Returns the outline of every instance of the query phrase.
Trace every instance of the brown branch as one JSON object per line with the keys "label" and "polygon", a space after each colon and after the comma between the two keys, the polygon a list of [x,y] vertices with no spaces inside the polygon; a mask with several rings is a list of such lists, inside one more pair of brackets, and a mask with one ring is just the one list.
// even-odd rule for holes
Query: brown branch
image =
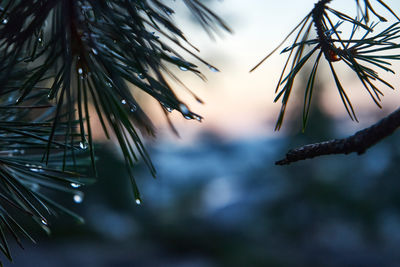
{"label": "brown branch", "polygon": [[277,165],[287,165],[294,162],[324,155],[339,154],[348,154],[354,152],[358,154],[363,154],[368,149],[380,141],[392,134],[400,125],[400,108],[395,111],[378,122],[369,127],[362,130],[349,137],[341,139],[335,139],[323,142],[307,145],[291,150],[287,153],[285,158],[275,163]]}

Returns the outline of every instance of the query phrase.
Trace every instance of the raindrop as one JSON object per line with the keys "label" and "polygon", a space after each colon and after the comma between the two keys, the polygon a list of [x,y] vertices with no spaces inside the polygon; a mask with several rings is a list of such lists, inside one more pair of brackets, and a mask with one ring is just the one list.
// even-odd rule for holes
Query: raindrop
{"label": "raindrop", "polygon": [[3,19],[2,23],[5,24],[9,23],[8,22],[8,19]]}
{"label": "raindrop", "polygon": [[70,182],[70,186],[74,188],[78,188],[81,187],[81,184],[76,183],[72,182],[71,184]]}
{"label": "raindrop", "polygon": [[39,44],[40,43],[42,42],[42,38],[40,36],[38,39]]}
{"label": "raindrop", "polygon": [[161,104],[165,109],[166,110],[169,112],[172,112],[173,110],[173,108],[169,107],[169,106],[162,102],[160,102]]}
{"label": "raindrop", "polygon": [[145,75],[143,73],[139,73],[138,76],[140,79],[145,79]]}
{"label": "raindrop", "polygon": [[202,117],[194,115],[193,118],[200,122],[202,122]]}
{"label": "raindrop", "polygon": [[179,66],[179,69],[183,71],[188,71],[188,68],[187,68],[183,66]]}
{"label": "raindrop", "polygon": [[79,74],[82,74],[83,73],[83,69],[81,68],[79,68],[78,71]]}
{"label": "raindrop", "polygon": [[76,203],[82,203],[83,199],[83,194],[81,193],[77,194],[76,193],[73,197],[73,201]]}
{"label": "raindrop", "polygon": [[122,99],[121,102],[124,106],[127,102],[125,99]]}
{"label": "raindrop", "polygon": [[182,113],[182,114],[187,115],[189,115],[190,112],[188,108],[185,104],[181,104],[180,103],[179,108]]}
{"label": "raindrop", "polygon": [[37,172],[39,172],[39,169],[35,168],[30,168],[30,171]]}
{"label": "raindrop", "polygon": [[112,87],[112,84],[109,82],[107,82],[107,86],[110,87]]}
{"label": "raindrop", "polygon": [[79,145],[82,150],[86,150],[88,148],[88,144],[87,141],[83,141],[85,142],[81,141]]}
{"label": "raindrop", "polygon": [[208,65],[209,69],[213,72],[220,72],[218,69],[210,65]]}
{"label": "raindrop", "polygon": [[44,225],[48,225],[48,223],[46,219],[42,218],[41,221],[42,224]]}
{"label": "raindrop", "polygon": [[169,16],[171,16],[174,12],[174,11],[168,8],[164,8],[164,12]]}
{"label": "raindrop", "polygon": [[135,112],[137,109],[138,108],[134,105],[131,105],[130,110],[131,112]]}
{"label": "raindrop", "polygon": [[94,55],[98,55],[98,53],[96,49],[92,48],[92,51]]}
{"label": "raindrop", "polygon": [[135,201],[137,205],[141,205],[142,202],[141,201],[138,197]]}

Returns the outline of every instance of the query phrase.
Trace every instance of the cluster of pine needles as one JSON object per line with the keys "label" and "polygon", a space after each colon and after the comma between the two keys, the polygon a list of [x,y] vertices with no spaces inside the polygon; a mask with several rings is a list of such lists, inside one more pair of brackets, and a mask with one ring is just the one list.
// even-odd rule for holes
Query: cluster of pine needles
{"label": "cluster of pine needles", "polygon": [[[390,62],[400,59],[399,47],[400,29],[399,18],[391,8],[381,0],[377,0],[378,4],[388,11],[397,21],[391,24],[383,30],[377,33],[374,31],[377,25],[387,21],[384,17],[378,14],[369,0],[362,1],[356,0],[357,14],[355,18],[332,8],[328,5],[333,0],[319,0],[314,7],[289,34],[280,45],[250,71],[254,71],[295,33],[294,42],[281,53],[288,53],[288,57],[277,85],[275,102],[281,99],[282,105],[275,129],[279,130],[282,125],[290,96],[294,85],[295,79],[307,62],[314,61],[305,86],[302,126],[304,131],[308,120],[315,82],[320,63],[324,59],[328,64],[339,94],[346,110],[351,119],[357,121],[357,117],[351,102],[334,67],[336,62],[342,62],[354,72],[376,105],[381,108],[380,101],[383,94],[378,87],[383,85],[394,89],[392,85],[379,76],[377,69],[393,73]],[[349,25],[351,29],[346,38],[340,28]],[[378,22],[372,23],[371,16],[378,18]],[[311,37],[314,30],[316,33],[315,38]],[[338,22],[333,20],[338,18]]]}
{"label": "cluster of pine needles", "polygon": [[[46,196],[52,190],[73,194],[75,202],[80,202],[84,195],[79,189],[97,175],[95,161],[96,156],[93,135],[92,118],[97,118],[103,129],[105,136],[109,138],[113,136],[117,139],[131,179],[134,196],[139,205],[142,200],[132,170],[138,160],[142,159],[155,177],[155,170],[141,140],[141,134],[154,135],[154,127],[135,97],[135,91],[140,90],[156,99],[166,114],[175,110],[188,119],[202,120],[200,116],[191,111],[177,96],[168,81],[172,80],[181,83],[174,74],[173,69],[189,71],[203,78],[196,65],[186,60],[181,54],[185,52],[214,72],[218,69],[198,57],[198,49],[189,42],[174,21],[174,8],[158,0],[101,0],[0,0],[0,249],[11,261],[11,256],[5,232],[10,233],[21,246],[20,235],[33,239],[23,225],[28,219],[20,214],[27,216],[48,232],[50,222],[48,217],[60,211],[71,215],[79,221],[84,220]],[[200,24],[211,36],[219,29],[230,30],[223,21],[199,0],[182,0]]]}

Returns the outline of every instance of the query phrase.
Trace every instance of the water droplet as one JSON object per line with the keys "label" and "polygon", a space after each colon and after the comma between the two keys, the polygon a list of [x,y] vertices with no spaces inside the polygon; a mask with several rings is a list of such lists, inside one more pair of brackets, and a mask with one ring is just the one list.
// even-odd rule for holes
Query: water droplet
{"label": "water droplet", "polygon": [[138,197],[135,201],[137,205],[141,205],[142,202],[141,201]]}
{"label": "water droplet", "polygon": [[94,55],[98,55],[98,53],[96,49],[92,48],[92,51]]}
{"label": "water droplet", "polygon": [[4,24],[7,24],[8,22],[8,18],[7,20],[6,18],[2,20],[3,25]]}
{"label": "water droplet", "polygon": [[179,66],[179,69],[183,71],[188,71],[188,68],[187,68],[183,66]]}
{"label": "water droplet", "polygon": [[112,87],[112,84],[109,82],[107,82],[107,86],[110,87]]}
{"label": "water droplet", "polygon": [[81,187],[81,184],[76,183],[72,182],[71,184],[70,182],[70,186],[74,188],[78,188]]}
{"label": "water droplet", "polygon": [[174,11],[168,8],[164,8],[164,12],[169,16],[171,16],[174,12]]}
{"label": "water droplet", "polygon": [[86,150],[88,148],[88,144],[87,141],[81,141],[79,144],[79,145],[82,150]]}
{"label": "water droplet", "polygon": [[40,37],[37,39],[40,44],[42,42],[42,38]]}
{"label": "water droplet", "polygon": [[81,74],[83,73],[83,69],[82,68],[78,68],[78,73]]}
{"label": "water droplet", "polygon": [[180,103],[179,108],[182,113],[182,114],[187,115],[191,114],[190,113],[189,109],[188,108],[185,104],[181,104]]}
{"label": "water droplet", "polygon": [[35,168],[30,168],[30,171],[37,172],[39,172],[39,169]]}
{"label": "water droplet", "polygon": [[208,65],[209,69],[213,72],[220,72],[218,69],[210,65]]}
{"label": "water droplet", "polygon": [[42,224],[44,225],[48,225],[48,223],[46,219],[42,218],[41,221]]}
{"label": "water droplet", "polygon": [[122,99],[121,102],[124,106],[127,102],[125,99]]}
{"label": "water droplet", "polygon": [[166,110],[169,112],[172,112],[173,110],[173,108],[169,107],[169,106],[162,102],[160,102],[161,104],[165,109]]}
{"label": "water droplet", "polygon": [[138,109],[137,108],[135,105],[131,105],[130,107],[130,111],[133,112],[134,112]]}
{"label": "water droplet", "polygon": [[138,76],[140,79],[145,79],[145,75],[143,73],[139,73]]}
{"label": "water droplet", "polygon": [[195,115],[193,115],[193,118],[198,121],[201,122],[202,122],[202,117]]}
{"label": "water droplet", "polygon": [[83,201],[83,194],[81,193],[77,193],[79,194],[75,194],[73,197],[73,201],[76,203],[82,203]]}

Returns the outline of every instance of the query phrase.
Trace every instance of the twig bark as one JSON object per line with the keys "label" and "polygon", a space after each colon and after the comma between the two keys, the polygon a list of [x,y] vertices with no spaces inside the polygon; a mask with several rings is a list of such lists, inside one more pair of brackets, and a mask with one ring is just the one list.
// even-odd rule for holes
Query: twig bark
{"label": "twig bark", "polygon": [[349,137],[341,139],[335,139],[323,142],[306,145],[289,151],[284,159],[280,160],[275,163],[277,165],[287,165],[294,162],[324,155],[339,154],[348,154],[354,152],[358,154],[363,154],[368,149],[380,141],[392,134],[400,125],[400,108],[395,111],[371,126],[360,131]]}

